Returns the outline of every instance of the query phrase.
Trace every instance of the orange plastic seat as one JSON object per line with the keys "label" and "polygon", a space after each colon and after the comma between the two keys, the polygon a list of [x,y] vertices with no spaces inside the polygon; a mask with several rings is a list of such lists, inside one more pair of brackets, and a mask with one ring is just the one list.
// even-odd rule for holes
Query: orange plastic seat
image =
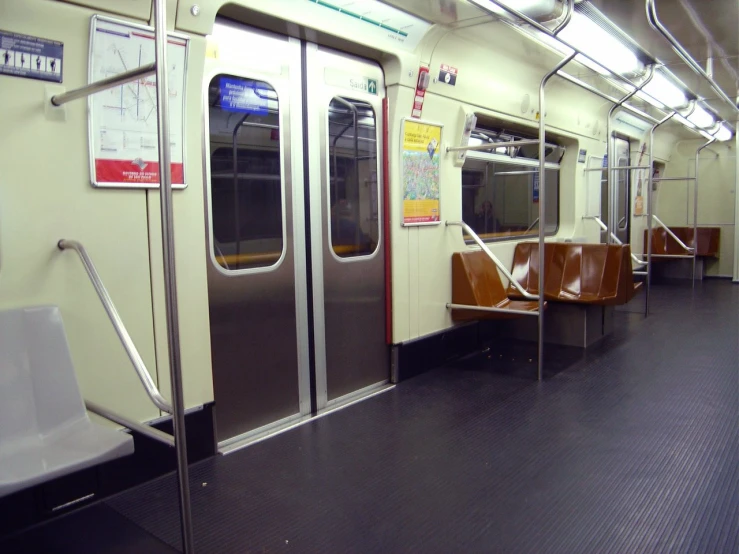
{"label": "orange plastic seat", "polygon": [[[507,295],[496,266],[486,253],[481,251],[471,251],[452,254],[452,303],[456,304],[497,308],[505,310],[513,310],[534,312],[538,310],[538,302],[527,300],[510,300]],[[521,314],[457,309],[452,309],[452,317],[453,321],[464,321],[484,319],[499,319],[523,316]]]}
{"label": "orange plastic seat", "polygon": [[[545,283],[544,298],[549,301],[603,305],[621,305],[631,300],[640,287],[640,284],[634,284],[629,245],[586,244],[566,243],[546,243],[545,248]],[[512,274],[519,284],[528,292],[536,294],[538,290],[539,267],[539,243],[517,243],[514,255]],[[519,291],[510,284],[507,293],[510,298],[521,298]]]}

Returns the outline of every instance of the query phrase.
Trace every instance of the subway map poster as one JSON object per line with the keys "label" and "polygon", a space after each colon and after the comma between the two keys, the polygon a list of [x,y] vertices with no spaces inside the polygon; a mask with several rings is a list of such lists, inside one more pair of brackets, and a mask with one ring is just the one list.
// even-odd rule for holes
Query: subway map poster
{"label": "subway map poster", "polygon": [[416,120],[405,119],[403,126],[402,145],[403,226],[418,225],[435,225],[440,223],[440,155],[442,132],[442,126]]}
{"label": "subway map poster", "polygon": [[[160,182],[157,125],[156,77],[152,74],[89,96],[89,126],[92,185],[100,187],[158,188]],[[91,20],[91,39],[89,81],[95,82],[155,61],[154,33],[151,28],[95,16]],[[172,183],[174,188],[185,187],[184,162],[184,91],[188,42],[186,38],[169,34],[167,52]]]}

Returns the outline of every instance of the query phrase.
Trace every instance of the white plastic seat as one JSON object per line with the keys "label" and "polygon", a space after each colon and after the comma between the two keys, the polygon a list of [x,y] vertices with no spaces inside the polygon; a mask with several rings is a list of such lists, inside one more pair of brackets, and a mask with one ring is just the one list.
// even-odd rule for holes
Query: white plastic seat
{"label": "white plastic seat", "polygon": [[59,309],[55,306],[25,308],[0,312],[0,497],[64,475],[133,453],[133,439],[129,434],[95,424],[89,419],[78,386]]}

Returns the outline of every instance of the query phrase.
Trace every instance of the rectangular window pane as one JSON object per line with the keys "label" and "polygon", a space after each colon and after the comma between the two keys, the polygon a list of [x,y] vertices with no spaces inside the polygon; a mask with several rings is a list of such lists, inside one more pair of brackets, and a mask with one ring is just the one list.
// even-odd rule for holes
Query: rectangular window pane
{"label": "rectangular window pane", "polygon": [[282,184],[278,100],[276,92],[268,83],[238,77],[219,75],[212,79],[209,88],[211,191],[211,210],[213,254],[218,264],[229,270],[273,266],[280,258],[284,247],[282,203]]}
{"label": "rectangular window pane", "polygon": [[336,255],[343,258],[370,255],[377,249],[379,238],[379,192],[377,170],[377,140],[375,112],[369,104],[348,98],[336,97],[330,102],[328,118],[330,231],[331,247]]}
{"label": "rectangular window pane", "polygon": [[[478,161],[462,171],[463,211],[463,220],[484,240],[501,240],[538,235],[539,203],[538,168],[526,165],[519,165],[497,162],[482,163]],[[545,185],[546,191],[546,235],[555,234],[558,228],[559,210],[559,169],[547,169]]]}

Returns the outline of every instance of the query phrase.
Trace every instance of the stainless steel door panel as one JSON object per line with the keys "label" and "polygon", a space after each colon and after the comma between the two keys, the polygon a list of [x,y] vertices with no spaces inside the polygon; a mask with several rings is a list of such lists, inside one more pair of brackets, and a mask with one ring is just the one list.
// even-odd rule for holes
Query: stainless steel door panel
{"label": "stainless steel door panel", "polygon": [[[205,87],[208,100],[207,86],[214,77],[222,75],[245,78],[266,83],[277,93],[279,112],[279,149],[282,195],[282,255],[266,267],[236,269],[218,260],[240,258],[222,255],[221,249],[213,246],[213,186],[210,156],[206,156],[206,214],[209,238],[208,267],[208,288],[217,437],[221,442],[285,418],[309,411],[307,364],[300,348],[299,334],[305,331],[307,315],[296,297],[296,272],[302,271],[305,264],[301,238],[296,249],[294,232],[295,206],[293,179],[299,182],[298,195],[302,187],[301,151],[294,146],[302,144],[302,137],[292,136],[290,131],[296,119],[300,120],[300,45],[298,41],[252,30],[232,24],[221,24],[219,39],[219,59],[206,59]],[[205,130],[213,130],[211,113],[215,118],[212,101],[205,108]],[[248,180],[242,183],[238,177],[235,187],[253,186]],[[262,52],[256,62],[250,52]],[[235,170],[240,176],[245,170],[240,168],[239,161]],[[229,113],[222,124],[232,121]],[[278,138],[272,130],[271,140]]]}
{"label": "stainless steel door panel", "polygon": [[[308,44],[309,79],[308,86],[310,113],[311,205],[315,324],[317,401],[319,409],[326,407],[331,401],[374,384],[389,381],[389,353],[385,338],[385,299],[383,215],[382,210],[382,100],[384,96],[384,75],[378,65]],[[329,151],[335,137],[329,137],[329,106],[335,97],[367,103],[374,111],[376,130],[376,191],[377,245],[371,254],[352,257],[341,257],[333,250],[331,238],[332,210],[337,211],[336,198],[330,198],[329,176],[331,160]],[[356,83],[368,79],[375,81],[377,94],[355,89]]]}

